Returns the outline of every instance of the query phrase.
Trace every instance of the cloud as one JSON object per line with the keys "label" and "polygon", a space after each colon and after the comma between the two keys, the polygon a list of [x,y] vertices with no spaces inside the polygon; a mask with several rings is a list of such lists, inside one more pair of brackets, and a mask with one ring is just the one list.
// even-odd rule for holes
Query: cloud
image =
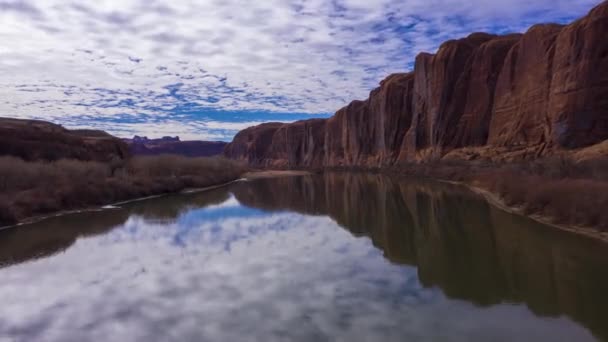
{"label": "cloud", "polygon": [[20,1],[0,1],[0,38],[3,42],[0,48],[0,114],[9,116],[47,118],[66,123],[85,116],[106,117],[120,123],[118,115],[136,117],[142,115],[189,122],[175,117],[178,112],[235,111],[252,113],[247,121],[260,121],[255,113],[283,113],[286,121],[301,119],[288,113],[327,115],[352,100],[362,98],[389,73],[409,70],[417,52],[435,50],[441,42],[477,31],[503,32],[524,30],[533,23],[541,21],[566,22],[587,12],[598,0],[514,0],[489,2],[484,0],[407,0],[401,1],[335,0],[203,1],[185,0],[177,1],[109,0],[81,3],[64,0]]}
{"label": "cloud", "polygon": [[26,1],[22,0],[18,0],[14,1],[0,1],[0,11],[5,12],[14,12],[19,15],[31,16],[35,19],[41,19],[42,15],[41,11],[37,8]]}

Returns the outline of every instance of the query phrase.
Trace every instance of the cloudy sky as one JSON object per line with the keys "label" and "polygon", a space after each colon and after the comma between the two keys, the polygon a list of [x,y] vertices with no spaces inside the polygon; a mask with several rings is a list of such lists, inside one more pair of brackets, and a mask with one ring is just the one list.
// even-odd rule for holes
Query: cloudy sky
{"label": "cloudy sky", "polygon": [[387,74],[410,70],[415,56],[420,51],[432,52],[445,40],[464,36],[475,31],[501,33],[524,30],[536,22],[568,22],[590,10],[599,0],[330,0],[266,0],[262,1],[216,0],[0,0],[0,116],[50,120],[71,127],[96,127],[120,136],[139,134],[151,136],[176,135],[190,139],[229,140],[240,129],[265,121],[288,121],[328,115],[352,100],[364,98]]}

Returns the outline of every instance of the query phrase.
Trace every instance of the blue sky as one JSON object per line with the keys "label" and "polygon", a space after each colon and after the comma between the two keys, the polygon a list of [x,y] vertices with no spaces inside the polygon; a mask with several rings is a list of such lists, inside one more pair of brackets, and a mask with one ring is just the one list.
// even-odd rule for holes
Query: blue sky
{"label": "blue sky", "polygon": [[353,99],[363,99],[388,73],[409,71],[416,54],[423,51],[434,52],[441,42],[477,31],[500,33],[525,31],[531,24],[542,22],[568,22],[587,13],[600,0],[378,0],[266,0],[262,1],[214,0],[103,0],[89,1],[67,0],[0,0],[0,116],[50,120],[72,128],[100,128],[122,137],[136,134],[149,136],[178,135],[185,139],[230,140],[238,130],[266,121],[289,121],[329,115]]}

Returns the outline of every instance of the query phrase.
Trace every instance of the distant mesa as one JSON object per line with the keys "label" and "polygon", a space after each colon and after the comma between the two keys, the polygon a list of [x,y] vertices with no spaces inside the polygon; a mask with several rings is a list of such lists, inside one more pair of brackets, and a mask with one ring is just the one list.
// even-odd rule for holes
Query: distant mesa
{"label": "distant mesa", "polygon": [[122,139],[128,144],[130,153],[134,155],[143,155],[141,156],[151,155],[172,154],[190,157],[210,157],[222,154],[227,143],[218,141],[181,141],[179,136],[172,137],[170,136],[165,136],[161,138],[151,139],[145,136],[140,136],[136,135],[131,139]]}
{"label": "distant mesa", "polygon": [[140,136],[136,135],[131,139],[124,139],[133,143],[142,143],[163,142],[179,142],[180,138],[177,136],[173,137],[167,136],[165,136],[159,139],[150,139],[146,136]]}

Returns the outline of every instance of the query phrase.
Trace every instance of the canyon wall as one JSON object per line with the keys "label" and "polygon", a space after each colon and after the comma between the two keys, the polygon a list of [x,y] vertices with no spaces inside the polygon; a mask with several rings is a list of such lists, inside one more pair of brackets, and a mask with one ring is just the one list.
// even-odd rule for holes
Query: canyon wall
{"label": "canyon wall", "polygon": [[246,161],[252,166],[282,168],[355,166],[360,167],[382,167],[405,162],[416,162],[446,159],[488,159],[496,161],[530,159],[597,144],[608,138],[608,3],[604,1],[584,17],[566,26],[551,24],[534,25],[526,33],[500,36],[478,33],[442,44],[436,54],[423,53],[417,56],[413,72],[389,75],[364,101],[353,101],[329,119],[306,120],[288,124],[271,123],[249,128],[238,134],[224,152],[227,157]]}

